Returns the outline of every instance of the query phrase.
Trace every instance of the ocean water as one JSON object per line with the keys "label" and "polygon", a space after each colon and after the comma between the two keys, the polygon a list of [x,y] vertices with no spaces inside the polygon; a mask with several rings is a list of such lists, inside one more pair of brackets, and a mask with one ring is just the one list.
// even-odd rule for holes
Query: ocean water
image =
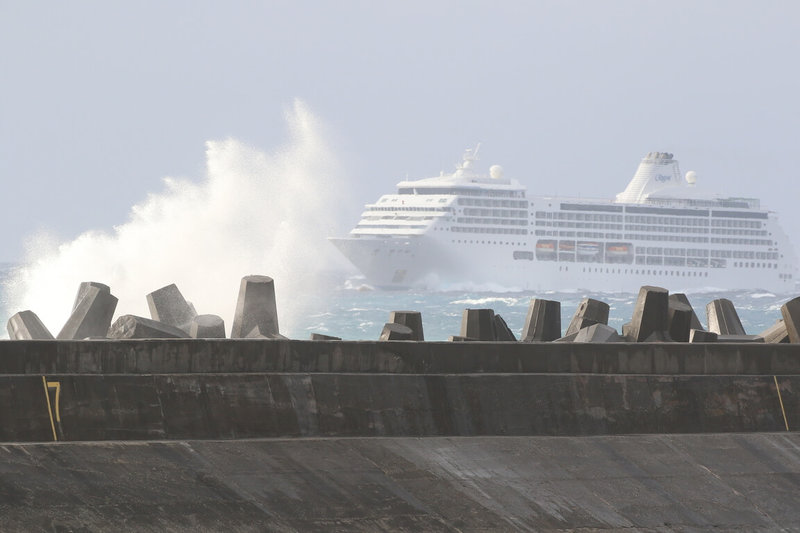
{"label": "ocean water", "polygon": [[[276,278],[276,294],[283,300],[299,300],[304,302],[302,309],[293,309],[294,318],[288,327],[281,327],[282,333],[292,339],[308,339],[311,333],[321,333],[349,340],[376,340],[393,310],[410,310],[422,312],[425,340],[440,341],[459,334],[462,312],[468,308],[490,308],[502,316],[518,337],[522,330],[530,301],[534,297],[560,301],[562,312],[562,326],[565,330],[582,297],[592,297],[610,304],[609,324],[620,331],[622,325],[630,320],[637,294],[574,291],[572,292],[498,292],[421,290],[391,291],[375,290],[364,284],[362,279],[346,272],[333,272],[324,277],[324,281],[313,288],[314,297],[295,298],[292,294],[281,294],[282,287]],[[728,298],[733,302],[748,333],[757,334],[781,318],[780,306],[795,295],[745,291],[707,292],[699,291],[687,295],[702,323],[706,322],[705,305],[716,298]],[[4,325],[10,316],[21,309],[11,309],[5,293],[0,291],[0,319]],[[233,290],[226,309],[207,310],[207,312],[222,315],[232,314],[237,294]],[[0,286],[8,279],[14,265],[0,265]],[[61,329],[62,323],[45,323],[54,335]],[[121,305],[115,315],[137,314]],[[61,302],[62,307],[69,308],[73,299]],[[8,338],[4,327],[0,337]],[[190,300],[197,295],[184,294]],[[279,306],[279,322],[283,315]],[[175,280],[176,284],[181,287],[180,280]],[[291,290],[297,290],[293,284]]]}

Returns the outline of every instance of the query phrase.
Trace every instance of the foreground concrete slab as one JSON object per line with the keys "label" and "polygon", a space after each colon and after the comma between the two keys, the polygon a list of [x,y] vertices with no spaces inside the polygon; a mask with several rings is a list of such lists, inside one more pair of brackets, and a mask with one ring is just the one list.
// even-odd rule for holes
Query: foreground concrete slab
{"label": "foreground concrete slab", "polygon": [[[640,289],[634,309],[627,339],[633,342],[643,342],[657,332],[665,332],[669,330],[668,305],[668,291],[664,288],[652,286],[644,286]],[[667,335],[662,333],[662,337]]]}
{"label": "foreground concrete slab", "polygon": [[188,338],[190,335],[181,329],[149,319],[133,315],[123,315],[117,319],[108,331],[108,337],[112,339],[157,339],[180,338]]}
{"label": "foreground concrete slab", "polygon": [[464,309],[462,316],[461,330],[459,336],[473,339],[481,341],[494,341],[496,337],[494,318],[494,311],[491,309]]}
{"label": "foreground concrete slab", "polygon": [[117,305],[118,299],[110,293],[107,286],[91,282],[80,285],[79,292],[80,299],[64,326],[57,336],[58,340],[78,340],[93,337],[105,337],[108,331]]}
{"label": "foreground concrete slab", "polygon": [[561,337],[561,306],[560,302],[536,298],[533,298],[530,303],[521,336],[522,341],[527,342],[543,342],[552,341]]}
{"label": "foreground concrete slab", "polygon": [[608,325],[609,307],[607,303],[591,298],[585,298],[580,303],[563,337],[568,337],[584,328],[598,323]]}
{"label": "foreground concrete slab", "polygon": [[205,314],[199,315],[193,317],[189,328],[189,336],[193,338],[225,338],[225,329],[224,320],[217,315]]}
{"label": "foreground concrete slab", "polygon": [[411,340],[424,341],[424,334],[421,313],[416,311],[392,311],[390,314],[389,323],[401,324],[410,328],[413,332]]}
{"label": "foreground concrete slab", "polygon": [[54,337],[35,313],[29,310],[25,310],[15,314],[7,321],[7,331],[11,340],[52,340]]}
{"label": "foreground concrete slab", "polygon": [[645,531],[740,532],[794,531],[800,523],[796,484],[800,476],[800,435],[794,433],[700,435],[646,435],[603,437],[495,437],[351,439],[278,439],[235,441],[128,442],[41,444],[8,444],[0,447],[0,477],[3,481],[3,529],[9,531],[254,531],[305,532],[309,531],[490,532]]}
{"label": "foreground concrete slab", "polygon": [[746,335],[740,319],[732,302],[728,299],[715,299],[708,303],[706,308],[708,323],[708,330],[723,335]]}
{"label": "foreground concrete slab", "polygon": [[267,336],[279,333],[278,318],[275,295],[274,280],[268,276],[252,275],[244,277],[241,281],[239,294],[231,332],[231,338],[245,338],[255,327],[259,327],[262,334]]}
{"label": "foreground concrete slab", "polygon": [[152,319],[181,329],[189,333],[192,326],[192,321],[197,315],[194,307],[187,302],[175,284],[170,284],[146,295],[146,298]]}

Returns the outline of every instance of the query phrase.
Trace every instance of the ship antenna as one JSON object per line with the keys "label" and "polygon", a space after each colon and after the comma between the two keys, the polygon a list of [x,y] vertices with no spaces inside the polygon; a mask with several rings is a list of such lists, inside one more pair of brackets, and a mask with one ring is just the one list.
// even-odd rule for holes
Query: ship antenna
{"label": "ship antenna", "polygon": [[475,148],[473,149],[470,148],[466,149],[464,154],[462,157],[462,161],[461,165],[458,165],[457,168],[464,169],[468,169],[472,167],[472,162],[477,161],[478,159],[477,155],[480,148],[480,143],[477,143]]}

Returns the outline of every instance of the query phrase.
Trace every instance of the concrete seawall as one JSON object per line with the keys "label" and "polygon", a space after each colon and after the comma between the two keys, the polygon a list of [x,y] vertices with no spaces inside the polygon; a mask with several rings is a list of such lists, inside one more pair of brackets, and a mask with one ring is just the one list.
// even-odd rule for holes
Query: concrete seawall
{"label": "concrete seawall", "polygon": [[0,440],[8,442],[174,439],[229,439],[270,437],[564,435],[777,431],[800,426],[800,349],[792,345],[576,344],[560,346],[537,344],[467,343],[176,340],[111,342],[12,341],[0,344]]}
{"label": "concrete seawall", "polygon": [[475,531],[788,531],[800,529],[797,496],[800,486],[800,370],[800,345],[648,343],[578,344],[379,342],[178,339],[151,341],[3,341],[0,350],[0,529],[12,531]]}

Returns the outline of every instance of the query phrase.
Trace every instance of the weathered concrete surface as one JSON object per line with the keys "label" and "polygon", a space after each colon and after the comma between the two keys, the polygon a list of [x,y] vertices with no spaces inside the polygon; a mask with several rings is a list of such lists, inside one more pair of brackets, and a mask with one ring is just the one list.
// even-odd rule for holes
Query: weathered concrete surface
{"label": "weathered concrete surface", "polygon": [[636,342],[642,342],[652,338],[650,336],[657,335],[651,340],[664,340],[668,339],[669,319],[668,291],[664,288],[651,286],[642,286],[639,291],[628,333],[628,340]]}
{"label": "weathered concrete surface", "polygon": [[421,312],[413,311],[392,311],[390,314],[389,323],[401,324],[410,328],[413,333],[411,340],[420,341],[424,341],[424,332]]}
{"label": "weathered concrete surface", "polygon": [[724,298],[714,300],[706,305],[707,318],[708,322],[708,330],[716,333],[720,335],[746,335],[740,319],[732,302]]}
{"label": "weathered concrete surface", "polygon": [[53,336],[40,319],[33,311],[25,310],[14,314],[7,322],[7,331],[11,340],[54,340]]}
{"label": "weathered concrete surface", "polygon": [[225,338],[225,329],[224,320],[217,315],[207,314],[202,315],[197,315],[192,318],[189,330],[189,335],[193,338],[197,339],[210,338]]}
{"label": "weathered concrete surface", "polygon": [[386,322],[378,339],[382,341],[397,340],[413,340],[414,332],[411,328],[405,325],[396,323],[387,323]]}
{"label": "weathered concrete surface", "polygon": [[313,439],[123,443],[8,444],[0,447],[0,514],[4,531],[321,531],[445,531],[449,532],[506,531],[796,531],[800,525],[797,495],[800,488],[800,434],[772,433],[768,434],[660,435],[613,437],[511,437],[352,439]]}
{"label": "weathered concrete surface", "polygon": [[279,334],[278,318],[275,293],[274,280],[268,276],[252,275],[242,278],[231,331],[231,338],[243,338],[251,334],[254,328],[258,328],[261,335],[268,337],[274,334]]}
{"label": "weathered concrete surface", "polygon": [[580,303],[563,337],[568,337],[573,334],[586,327],[599,323],[607,325],[608,321],[610,307],[607,303],[591,298],[584,298]]}
{"label": "weathered concrete surface", "polygon": [[493,318],[495,334],[495,339],[500,342],[516,342],[517,340],[514,334],[500,314],[495,314]]}
{"label": "weathered concrete surface", "polygon": [[181,338],[189,337],[188,333],[182,329],[157,321],[133,315],[123,315],[118,318],[108,330],[107,336],[111,339],[158,339]]}
{"label": "weathered concrete surface", "polygon": [[146,298],[152,319],[159,322],[181,329],[188,333],[192,324],[192,320],[197,316],[196,312],[192,306],[187,302],[180,291],[175,284],[170,284],[146,295]]}
{"label": "weathered concrete surface", "polygon": [[462,314],[461,330],[458,336],[483,341],[495,341],[496,335],[494,317],[494,311],[491,309],[465,309]]}
{"label": "weathered concrete surface", "polygon": [[80,286],[73,311],[57,336],[58,340],[78,340],[93,337],[104,337],[108,331],[117,305],[118,299],[110,293],[108,286],[93,282],[84,282]]}
{"label": "weathered concrete surface", "polygon": [[561,302],[534,298],[530,302],[521,338],[524,342],[545,341],[552,341],[561,337]]}
{"label": "weathered concrete surface", "polygon": [[685,375],[744,375],[779,376],[800,375],[800,346],[792,344],[736,343],[715,344],[655,343],[562,343],[418,342],[265,340],[194,339],[109,341],[0,341],[0,374],[44,375],[49,374],[106,374],[245,373],[293,372],[308,373],[394,373],[417,374],[527,373],[546,374],[555,373]]}

